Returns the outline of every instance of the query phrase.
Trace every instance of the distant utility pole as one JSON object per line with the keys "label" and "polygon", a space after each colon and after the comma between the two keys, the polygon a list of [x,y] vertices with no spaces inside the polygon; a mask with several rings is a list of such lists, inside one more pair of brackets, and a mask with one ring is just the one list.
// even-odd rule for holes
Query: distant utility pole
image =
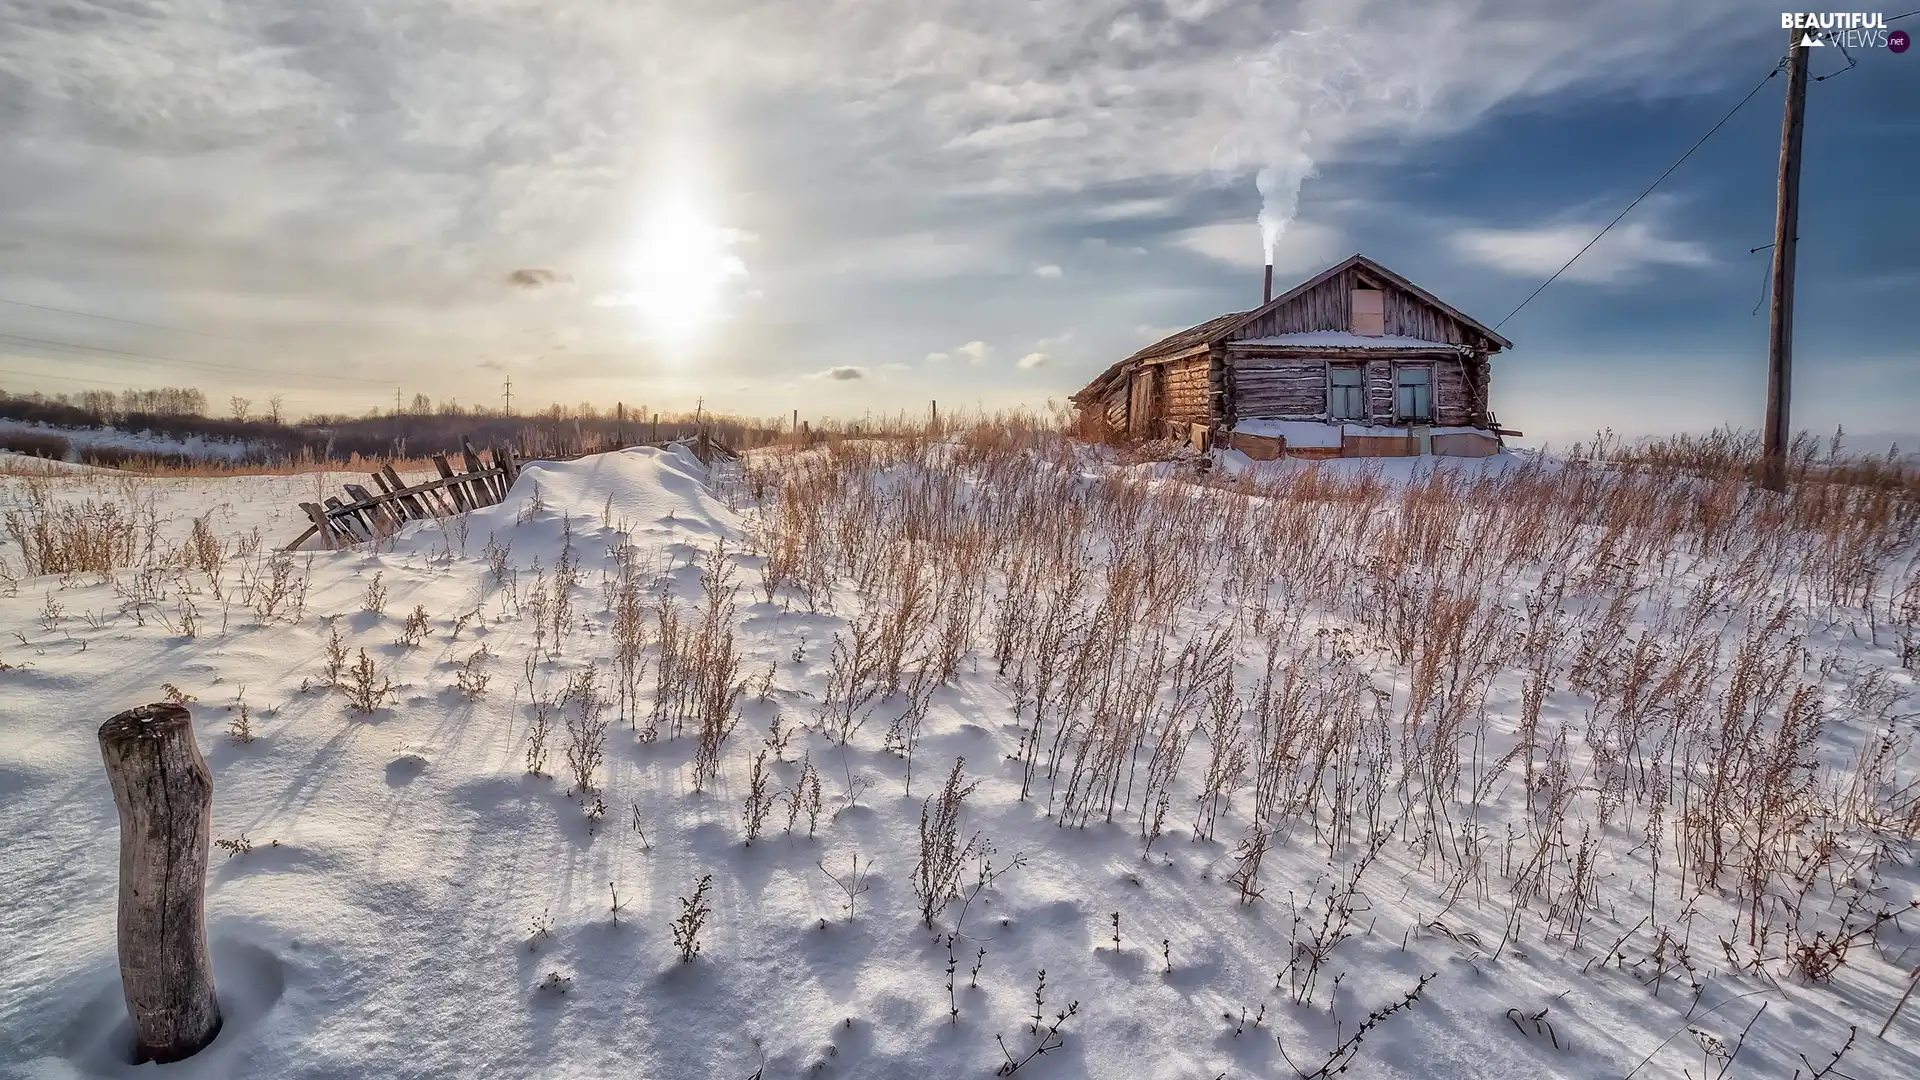
{"label": "distant utility pole", "polygon": [[503,416],[512,416],[511,407],[511,379],[509,374],[505,379]]}
{"label": "distant utility pole", "polygon": [[395,408],[394,412],[397,417],[402,412],[401,396],[402,392],[400,387],[396,387],[396,391]]}
{"label": "distant utility pole", "polygon": [[1771,491],[1785,491],[1787,449],[1791,438],[1790,409],[1792,337],[1800,173],[1810,49],[1803,44],[1813,31],[1789,30],[1788,81],[1778,179],[1775,239],[1772,264],[1768,392],[1763,436],[1764,450],[1762,486]]}

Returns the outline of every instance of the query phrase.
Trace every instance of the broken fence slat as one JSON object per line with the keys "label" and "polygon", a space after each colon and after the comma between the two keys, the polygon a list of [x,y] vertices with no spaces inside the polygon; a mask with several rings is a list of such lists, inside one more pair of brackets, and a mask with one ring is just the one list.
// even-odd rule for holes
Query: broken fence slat
{"label": "broken fence slat", "polygon": [[345,490],[355,499],[357,504],[366,504],[366,509],[360,511],[375,532],[396,532],[403,520],[394,510],[390,501],[384,496],[377,498],[367,491],[364,486],[357,484],[345,484]]}
{"label": "broken fence slat", "polygon": [[312,524],[311,528],[292,544],[287,550],[294,550],[311,535],[317,534],[326,548],[332,551],[336,546],[336,538],[333,530],[328,521],[326,512],[319,504],[311,502],[301,502],[300,507],[307,515]]}
{"label": "broken fence slat", "polygon": [[445,454],[434,454],[431,459],[443,480],[448,482],[445,486],[454,500],[457,512],[463,512],[473,508],[465,492],[459,487],[456,475]]}
{"label": "broken fence slat", "polygon": [[356,484],[344,484],[343,487],[353,502],[346,507],[362,522],[370,536],[378,536],[391,531],[388,519],[364,487]]}
{"label": "broken fence slat", "polygon": [[500,446],[495,449],[495,463],[503,469],[503,482],[506,488],[510,489],[517,481],[519,465],[511,446]]}
{"label": "broken fence slat", "polygon": [[409,511],[417,517],[435,516],[430,509],[426,495],[416,496],[409,493],[407,486],[390,463],[381,466],[381,474],[394,492],[405,502]]}
{"label": "broken fence slat", "polygon": [[329,496],[325,501],[328,519],[333,525],[355,541],[367,540],[371,537],[365,534],[363,525],[355,514],[350,511],[338,498]]}
{"label": "broken fence slat", "polygon": [[469,483],[469,490],[477,505],[489,505],[497,501],[494,490],[484,475],[485,470],[469,438],[462,437],[462,455],[467,474],[474,478]]}
{"label": "broken fence slat", "polygon": [[370,476],[379,492],[377,498],[384,500],[384,505],[393,516],[402,521],[417,517],[402,500],[394,497],[394,490],[379,472],[373,472]]}
{"label": "broken fence slat", "polygon": [[497,445],[486,448],[491,460],[484,459],[468,437],[462,437],[462,471],[457,471],[446,453],[431,455],[438,477],[409,486],[388,462],[369,475],[378,491],[377,495],[358,484],[343,484],[349,502],[332,496],[319,503],[298,503],[312,525],[284,550],[293,550],[317,534],[330,551],[387,535],[409,519],[449,516],[503,501],[518,477],[522,462],[509,446]]}

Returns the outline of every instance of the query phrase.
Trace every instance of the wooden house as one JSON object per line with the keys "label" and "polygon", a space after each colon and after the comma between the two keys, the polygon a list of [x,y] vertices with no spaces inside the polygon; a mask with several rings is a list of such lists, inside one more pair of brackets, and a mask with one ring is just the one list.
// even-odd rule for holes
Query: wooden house
{"label": "wooden house", "polygon": [[1366,256],[1356,254],[1251,310],[1227,314],[1167,337],[1111,366],[1072,398],[1087,426],[1136,438],[1192,438],[1201,445],[1221,440],[1262,459],[1283,452],[1304,456],[1366,456],[1431,453],[1483,456],[1497,451],[1499,430],[1488,407],[1489,356],[1512,345],[1503,336]]}

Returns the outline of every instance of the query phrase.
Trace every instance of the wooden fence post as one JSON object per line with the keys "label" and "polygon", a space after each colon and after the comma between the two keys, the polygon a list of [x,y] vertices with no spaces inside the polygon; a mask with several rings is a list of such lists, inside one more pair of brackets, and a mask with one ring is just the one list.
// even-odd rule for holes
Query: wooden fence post
{"label": "wooden fence post", "polygon": [[223,1020],[215,993],[204,915],[204,890],[209,850],[212,783],[210,772],[196,745],[187,708],[159,702],[120,713],[104,723],[97,736],[120,818],[118,949],[123,991],[136,1037],[138,1060],[165,1063],[188,1058],[213,1042]]}

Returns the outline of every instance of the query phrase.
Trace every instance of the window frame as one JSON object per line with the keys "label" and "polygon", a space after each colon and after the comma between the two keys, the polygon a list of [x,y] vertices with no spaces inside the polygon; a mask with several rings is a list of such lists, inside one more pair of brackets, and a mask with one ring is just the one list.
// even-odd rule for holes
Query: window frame
{"label": "window frame", "polygon": [[[1325,365],[1327,384],[1327,414],[1330,420],[1368,422],[1371,416],[1364,364],[1330,362]],[[1351,390],[1357,403],[1358,414],[1349,416],[1343,415],[1336,409],[1336,390]],[[1352,371],[1356,381],[1351,387],[1336,387],[1333,378],[1335,371]]]}
{"label": "window frame", "polygon": [[[1433,365],[1429,363],[1410,363],[1406,364],[1395,364],[1393,370],[1394,410],[1395,420],[1402,423],[1415,422],[1432,424],[1436,418],[1435,387],[1436,382]],[[1423,413],[1406,409],[1406,392],[1417,387],[1423,391],[1425,409]],[[1401,380],[1404,372],[1420,371],[1425,376],[1420,382],[1406,383]]]}

